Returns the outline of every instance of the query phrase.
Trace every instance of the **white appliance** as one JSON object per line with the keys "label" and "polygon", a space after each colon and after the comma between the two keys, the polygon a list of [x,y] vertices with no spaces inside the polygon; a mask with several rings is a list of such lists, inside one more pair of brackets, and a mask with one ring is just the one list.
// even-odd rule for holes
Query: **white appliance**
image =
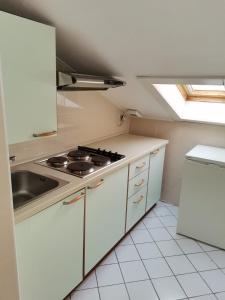
{"label": "white appliance", "polygon": [[186,154],[180,199],[179,214],[177,232],[184,235],[221,248],[225,249],[225,149],[221,148],[199,145]]}

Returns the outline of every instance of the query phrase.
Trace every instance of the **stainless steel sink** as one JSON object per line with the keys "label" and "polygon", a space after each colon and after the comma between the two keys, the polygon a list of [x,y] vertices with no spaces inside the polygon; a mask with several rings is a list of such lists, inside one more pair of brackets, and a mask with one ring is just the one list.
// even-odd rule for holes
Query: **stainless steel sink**
{"label": "stainless steel sink", "polygon": [[14,209],[23,206],[33,200],[51,190],[60,186],[64,185],[66,182],[62,180],[59,180],[51,178],[41,175],[28,171],[24,170],[25,171],[16,171],[11,173],[12,188],[13,196],[13,201]]}

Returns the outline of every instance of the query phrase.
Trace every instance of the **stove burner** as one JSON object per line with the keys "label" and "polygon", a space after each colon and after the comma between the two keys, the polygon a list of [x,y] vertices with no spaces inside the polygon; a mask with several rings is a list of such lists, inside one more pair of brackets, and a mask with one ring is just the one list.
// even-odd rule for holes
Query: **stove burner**
{"label": "stove burner", "polygon": [[98,149],[82,146],[77,147],[65,152],[60,154],[56,154],[56,155],[36,162],[36,163],[46,167],[50,167],[64,173],[72,175],[83,178],[91,174],[109,166],[110,165],[124,158],[125,156],[116,152],[113,152],[109,150],[103,149],[98,148]]}
{"label": "stove burner", "polygon": [[68,170],[72,173],[79,175],[86,175],[91,173],[94,172],[94,164],[90,162],[83,162],[78,161],[76,162],[70,163],[67,167]]}
{"label": "stove burner", "polygon": [[47,160],[47,163],[52,166],[58,168],[65,166],[68,164],[68,159],[66,157],[60,156],[55,156],[57,157],[52,157]]}
{"label": "stove burner", "polygon": [[68,154],[68,156],[71,160],[76,161],[89,161],[90,157],[89,153],[85,152],[86,151],[75,150],[74,151],[70,151]]}
{"label": "stove burner", "polygon": [[107,157],[102,156],[98,155],[94,155],[91,157],[91,161],[95,164],[93,165],[100,166],[106,166],[110,164],[111,162],[111,160]]}

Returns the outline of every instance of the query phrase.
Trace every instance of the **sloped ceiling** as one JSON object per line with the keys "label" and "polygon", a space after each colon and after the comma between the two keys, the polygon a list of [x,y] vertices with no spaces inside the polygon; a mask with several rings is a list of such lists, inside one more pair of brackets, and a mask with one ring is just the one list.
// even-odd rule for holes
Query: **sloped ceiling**
{"label": "sloped ceiling", "polygon": [[57,27],[57,54],[79,72],[123,76],[128,83],[127,87],[108,91],[104,94],[113,102],[121,108],[137,108],[147,117],[172,120],[177,118],[167,105],[158,99],[154,89],[150,87],[146,90],[135,76],[140,75],[179,77],[186,76],[225,76],[225,0],[191,0],[187,1],[177,0],[166,1],[162,0],[115,0],[111,1],[103,0],[41,0],[37,1],[29,0],[1,0],[0,9],[52,25]]}

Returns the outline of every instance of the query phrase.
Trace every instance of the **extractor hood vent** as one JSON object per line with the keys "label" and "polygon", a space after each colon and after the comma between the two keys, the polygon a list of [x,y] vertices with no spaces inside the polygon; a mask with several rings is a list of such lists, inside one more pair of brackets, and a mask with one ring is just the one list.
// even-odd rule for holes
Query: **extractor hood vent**
{"label": "extractor hood vent", "polygon": [[83,74],[79,74],[71,72],[57,72],[57,89],[60,90],[64,91],[85,90],[106,90],[110,88],[114,88],[124,86],[126,83],[123,81],[110,77],[96,76]]}

